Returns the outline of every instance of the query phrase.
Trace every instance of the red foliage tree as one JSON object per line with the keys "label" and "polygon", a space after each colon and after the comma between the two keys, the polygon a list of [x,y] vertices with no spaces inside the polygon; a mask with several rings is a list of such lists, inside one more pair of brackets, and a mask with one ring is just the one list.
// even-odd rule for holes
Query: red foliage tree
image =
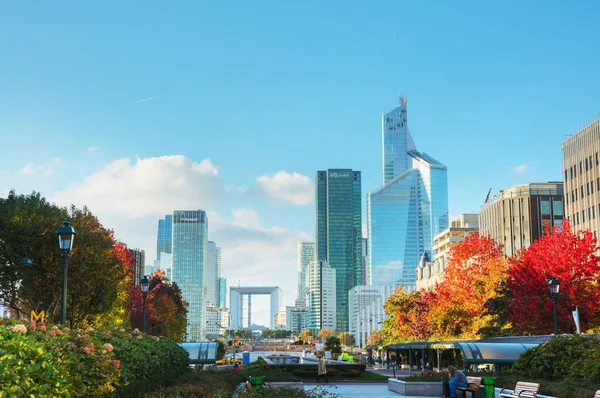
{"label": "red foliage tree", "polygon": [[530,245],[521,255],[511,259],[506,283],[515,299],[509,308],[509,318],[516,329],[523,333],[541,334],[553,332],[553,304],[547,283],[554,276],[560,281],[560,292],[558,297],[559,329],[563,333],[576,331],[570,312],[578,306],[580,314],[580,320],[583,331],[600,326],[600,314],[598,309],[600,302],[600,288],[598,281],[600,274],[600,258],[596,253],[598,249],[596,239],[589,230],[573,233],[569,221],[565,219],[561,227],[557,227]]}

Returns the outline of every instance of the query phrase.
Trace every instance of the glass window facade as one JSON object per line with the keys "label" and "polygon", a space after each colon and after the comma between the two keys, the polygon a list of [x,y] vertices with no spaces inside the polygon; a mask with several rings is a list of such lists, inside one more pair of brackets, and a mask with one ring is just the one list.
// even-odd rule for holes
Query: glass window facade
{"label": "glass window facade", "polygon": [[406,98],[400,97],[399,105],[382,116],[383,159],[383,176],[384,186],[367,196],[368,260],[368,285],[405,285],[408,291],[416,287],[416,270],[422,257],[433,259],[432,249],[434,236],[446,229],[449,223],[448,212],[447,167],[424,153],[418,152],[408,129],[406,116],[407,110]]}
{"label": "glass window facade", "polygon": [[158,221],[157,247],[157,252],[156,257],[160,262],[160,256],[162,252],[167,253],[171,253],[172,249],[172,215],[165,215],[165,218]]}
{"label": "glass window facade", "polygon": [[317,261],[324,260],[336,271],[336,322],[338,331],[348,331],[347,293],[354,287],[362,284],[362,243],[361,198],[361,173],[348,169],[329,169],[325,171],[318,171],[316,177],[316,247]]}
{"label": "glass window facade", "polygon": [[186,210],[184,211],[175,211],[173,215],[173,236],[172,269],[173,281],[177,283],[181,290],[183,299],[188,303],[186,341],[198,341],[203,339],[205,303],[203,295],[203,287],[204,265],[207,255],[208,218],[203,210]]}

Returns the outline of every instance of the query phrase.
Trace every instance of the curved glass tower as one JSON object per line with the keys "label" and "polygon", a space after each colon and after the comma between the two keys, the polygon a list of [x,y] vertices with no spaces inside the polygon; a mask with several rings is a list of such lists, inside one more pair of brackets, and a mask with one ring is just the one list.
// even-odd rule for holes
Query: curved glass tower
{"label": "curved glass tower", "polygon": [[369,285],[404,285],[410,291],[416,287],[416,269],[423,254],[432,259],[433,236],[448,227],[447,167],[428,155],[417,151],[407,125],[407,99],[401,96],[397,107],[382,116],[383,187],[367,195],[367,219],[369,254]]}

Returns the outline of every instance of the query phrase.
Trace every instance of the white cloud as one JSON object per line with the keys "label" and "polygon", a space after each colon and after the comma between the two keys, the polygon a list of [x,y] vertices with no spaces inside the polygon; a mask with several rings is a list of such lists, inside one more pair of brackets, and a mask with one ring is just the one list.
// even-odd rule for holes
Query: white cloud
{"label": "white cloud", "polygon": [[113,214],[127,218],[138,218],[150,215],[159,215],[175,209],[205,208],[221,199],[224,192],[216,167],[208,158],[199,163],[180,155],[138,159],[133,162],[128,158],[119,159],[81,181],[72,184],[64,190],[57,192],[53,199],[60,204],[67,205],[72,203],[78,206],[87,205],[94,213],[105,214]]}
{"label": "white cloud", "polygon": [[295,172],[290,174],[282,170],[272,176],[267,174],[261,176],[256,179],[257,185],[257,190],[272,199],[292,202],[299,205],[311,204],[314,199],[314,185],[311,179]]}
{"label": "white cloud", "polygon": [[524,164],[520,164],[514,167],[513,167],[512,171],[517,174],[520,175],[522,175],[529,170],[529,164],[525,163]]}
{"label": "white cloud", "polygon": [[19,173],[27,175],[33,174],[34,173],[34,169],[35,163],[33,162],[31,162],[19,170]]}
{"label": "white cloud", "polygon": [[87,151],[90,152],[97,152],[101,150],[102,148],[99,146],[91,146],[87,148]]}

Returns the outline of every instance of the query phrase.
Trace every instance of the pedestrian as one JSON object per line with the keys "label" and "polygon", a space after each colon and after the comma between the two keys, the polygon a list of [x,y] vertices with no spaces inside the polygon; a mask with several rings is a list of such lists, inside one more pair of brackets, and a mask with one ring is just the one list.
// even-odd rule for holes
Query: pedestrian
{"label": "pedestrian", "polygon": [[239,374],[241,370],[238,362],[236,361],[233,368],[234,368],[234,371],[238,374]]}
{"label": "pedestrian", "polygon": [[452,366],[448,366],[448,372],[450,380],[449,379],[450,398],[457,398],[456,391],[456,387],[467,387],[467,379],[464,373]]}
{"label": "pedestrian", "polygon": [[322,376],[328,384],[329,382],[327,375],[326,365],[326,361],[322,354],[320,356],[319,354],[317,361],[317,365],[318,375],[316,380],[317,384],[320,380]]}

